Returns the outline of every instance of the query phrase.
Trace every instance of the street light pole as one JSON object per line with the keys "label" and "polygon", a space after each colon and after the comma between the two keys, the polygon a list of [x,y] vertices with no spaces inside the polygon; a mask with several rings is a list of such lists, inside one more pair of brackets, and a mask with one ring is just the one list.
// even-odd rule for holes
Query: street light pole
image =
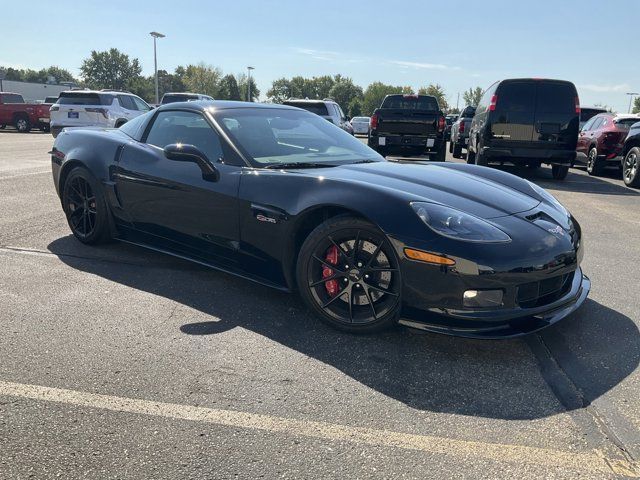
{"label": "street light pole", "polygon": [[159,102],[159,83],[158,79],[157,58],[157,53],[156,42],[157,38],[163,38],[166,36],[158,32],[153,31],[149,33],[153,37],[154,45],[154,62],[155,84],[155,102],[157,106]]}
{"label": "street light pole", "polygon": [[247,91],[247,102],[251,102],[251,71],[255,69],[254,67],[250,66],[247,67],[248,72]]}
{"label": "street light pole", "polygon": [[625,94],[629,96],[630,96],[629,106],[628,111],[628,113],[631,113],[631,109],[632,101],[634,96],[640,95],[640,93],[634,92],[629,92]]}

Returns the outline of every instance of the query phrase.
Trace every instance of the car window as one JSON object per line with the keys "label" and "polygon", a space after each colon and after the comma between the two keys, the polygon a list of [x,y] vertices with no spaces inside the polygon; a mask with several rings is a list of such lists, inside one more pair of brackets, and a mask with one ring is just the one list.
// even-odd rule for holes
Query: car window
{"label": "car window", "polygon": [[591,129],[592,125],[594,124],[597,119],[592,117],[592,118],[587,121],[582,128],[583,131],[587,131]]}
{"label": "car window", "polygon": [[533,112],[535,107],[535,101],[536,97],[535,84],[531,82],[509,82],[501,84],[498,95],[496,111],[501,112],[518,113]]}
{"label": "car window", "polygon": [[615,126],[620,129],[623,130],[629,130],[631,126],[639,121],[639,119],[637,118],[619,118],[614,120]]}
{"label": "car window", "polygon": [[413,95],[388,95],[383,101],[381,108],[412,110],[439,111],[437,100],[434,97]]}
{"label": "car window", "polygon": [[499,82],[496,82],[490,86],[483,94],[476,108],[476,113],[482,113],[487,109],[490,102],[492,96],[494,95],[498,85],[499,85]]}
{"label": "car window", "polygon": [[543,82],[538,84],[536,107],[537,113],[575,113],[576,101],[577,93],[572,84],[563,83]]}
{"label": "car window", "polygon": [[211,162],[216,162],[223,156],[221,142],[217,134],[201,114],[195,112],[177,111],[163,111],[158,113],[146,138],[146,143],[162,148],[169,144],[180,143],[193,145],[202,151]]}
{"label": "car window", "polygon": [[126,109],[129,110],[137,110],[137,108],[132,98],[132,97],[125,95],[118,95],[118,99],[121,106]]}
{"label": "car window", "polygon": [[2,101],[5,103],[24,103],[23,97],[21,95],[15,94],[3,94],[2,97]]}
{"label": "car window", "polygon": [[88,93],[80,91],[75,92],[62,92],[59,97],[56,103],[60,105],[111,105],[113,101],[113,97],[110,95],[104,95],[96,93]]}
{"label": "car window", "polygon": [[326,105],[322,102],[316,103],[291,101],[287,101],[283,104],[296,107],[301,108],[310,112],[314,113],[318,115],[325,116],[330,115]]}
{"label": "car window", "polygon": [[140,141],[145,126],[151,114],[152,113],[148,113],[143,115],[140,115],[122,125],[120,128],[121,131],[138,141]]}
{"label": "car window", "polygon": [[601,125],[603,121],[603,118],[601,117],[596,117],[590,129],[591,130],[597,130]]}
{"label": "car window", "polygon": [[475,116],[476,109],[475,107],[469,106],[465,108],[460,116],[462,118],[473,118],[474,114]]}
{"label": "car window", "polygon": [[151,110],[150,106],[140,98],[134,96],[132,97],[131,97],[138,111],[146,112],[150,110]]}

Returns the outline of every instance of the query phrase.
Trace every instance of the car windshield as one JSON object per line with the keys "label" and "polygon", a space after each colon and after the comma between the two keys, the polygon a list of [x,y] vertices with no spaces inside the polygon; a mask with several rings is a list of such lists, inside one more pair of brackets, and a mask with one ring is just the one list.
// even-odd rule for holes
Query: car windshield
{"label": "car windshield", "polygon": [[264,167],[295,164],[302,167],[306,165],[333,166],[350,163],[373,161],[383,161],[382,157],[363,143],[338,127],[316,115],[303,111],[273,108],[244,108],[221,110],[214,115],[218,122],[238,147],[255,162]]}
{"label": "car windshield", "polygon": [[165,104],[179,102],[183,102],[193,100],[198,100],[198,95],[178,94],[167,94],[163,96],[161,104]]}
{"label": "car windshield", "polygon": [[298,107],[313,113],[317,115],[325,116],[329,115],[327,107],[323,102],[314,103],[310,102],[299,102],[292,101],[283,103],[286,105]]}

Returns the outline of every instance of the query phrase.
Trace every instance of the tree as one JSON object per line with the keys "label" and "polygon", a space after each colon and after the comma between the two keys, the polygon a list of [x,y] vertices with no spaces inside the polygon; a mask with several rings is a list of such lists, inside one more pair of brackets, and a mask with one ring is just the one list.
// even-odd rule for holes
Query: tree
{"label": "tree", "polygon": [[274,103],[281,103],[287,99],[292,97],[291,83],[289,79],[283,77],[279,79],[273,81],[271,88],[267,92],[267,98]]}
{"label": "tree", "polygon": [[[248,78],[246,74],[243,73],[237,76],[237,81],[241,98],[243,101],[247,101],[247,97],[248,91],[247,92],[248,84]],[[251,97],[250,101],[259,101],[260,91],[257,86],[253,77],[250,78],[251,90]]]}
{"label": "tree", "polygon": [[222,78],[220,82],[220,86],[219,99],[232,100],[242,100],[238,83],[235,77],[231,74],[227,74]]}
{"label": "tree", "polygon": [[194,93],[209,95],[215,98],[219,97],[220,86],[219,84],[222,76],[222,72],[219,68],[201,63],[197,65],[188,65],[185,70],[182,80],[186,89]]}
{"label": "tree", "polygon": [[388,85],[381,82],[374,82],[368,86],[364,93],[362,103],[362,114],[370,116],[376,108],[380,107],[381,104],[386,95],[403,93],[403,87]]}
{"label": "tree", "polygon": [[362,115],[362,99],[357,97],[356,97],[352,99],[348,105],[348,114],[350,118],[354,118],[353,117]]}
{"label": "tree", "polygon": [[640,97],[638,97],[634,100],[632,113],[640,113]]}
{"label": "tree", "polygon": [[483,92],[483,88],[479,87],[471,88],[467,91],[463,92],[463,99],[466,105],[477,106],[481,99]]}
{"label": "tree", "polygon": [[428,95],[433,96],[437,99],[440,109],[444,111],[447,111],[449,107],[448,103],[446,99],[446,94],[443,88],[440,84],[431,84],[426,87],[421,87],[418,91],[418,95]]}
{"label": "tree", "polygon": [[5,80],[24,81],[39,83],[47,83],[52,75],[55,79],[55,83],[68,82],[79,83],[68,70],[55,66],[50,66],[50,67],[36,71],[32,69],[24,69],[4,68],[0,67],[5,73]]}
{"label": "tree", "polygon": [[333,86],[330,90],[328,96],[338,103],[344,110],[348,110],[353,99],[359,99],[363,97],[363,93],[362,88],[354,84],[351,78],[341,78],[335,82]]}
{"label": "tree", "polygon": [[138,59],[131,60],[128,55],[121,52],[115,48],[109,50],[100,52],[93,50],[88,58],[84,59],[80,68],[82,77],[88,86],[96,89],[107,88],[119,90],[127,89],[131,83],[139,77],[142,69]]}

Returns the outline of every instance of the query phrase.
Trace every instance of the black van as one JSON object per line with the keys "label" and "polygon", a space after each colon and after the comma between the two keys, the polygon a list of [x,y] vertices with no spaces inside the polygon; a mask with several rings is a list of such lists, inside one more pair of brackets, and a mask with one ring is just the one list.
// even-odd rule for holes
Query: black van
{"label": "black van", "polygon": [[496,82],[485,91],[478,106],[470,128],[470,133],[467,162],[483,165],[493,162],[520,164],[536,168],[543,163],[552,165],[552,171],[554,179],[564,179],[575,160],[580,117],[580,109],[577,91],[573,83],[567,81],[529,78],[530,79],[509,79]]}

